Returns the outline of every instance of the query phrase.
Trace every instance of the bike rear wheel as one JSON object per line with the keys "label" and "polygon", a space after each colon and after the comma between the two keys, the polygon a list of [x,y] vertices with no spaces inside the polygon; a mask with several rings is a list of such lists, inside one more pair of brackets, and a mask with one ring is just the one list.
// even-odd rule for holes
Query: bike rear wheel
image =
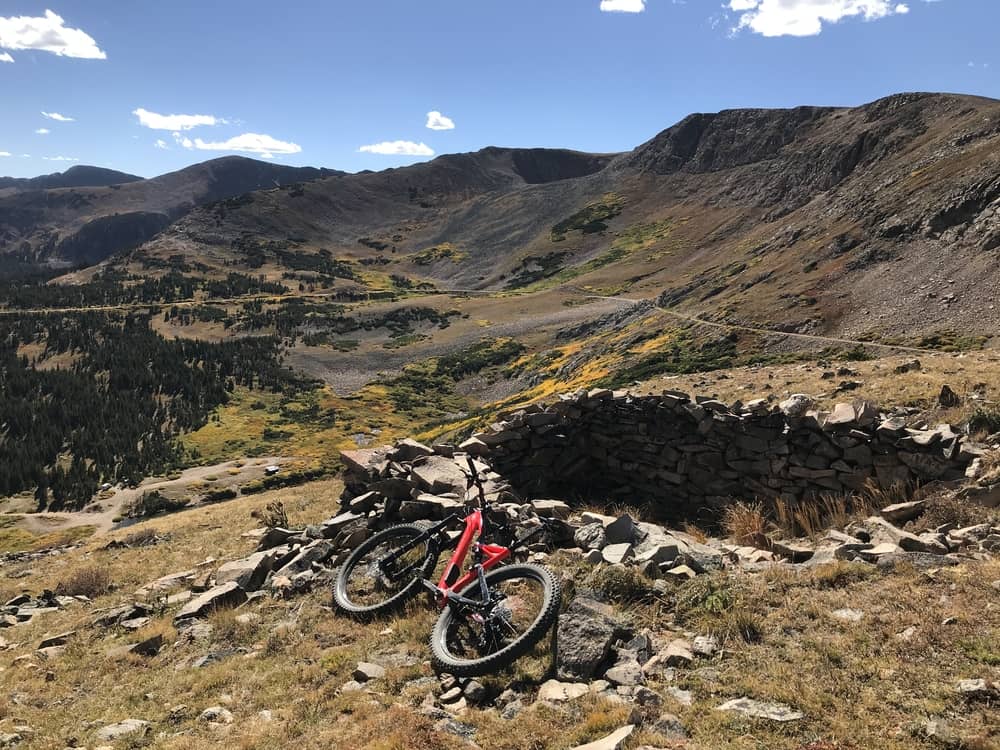
{"label": "bike rear wheel", "polygon": [[[373,536],[353,550],[337,572],[333,589],[333,605],[336,610],[359,619],[366,619],[386,614],[398,609],[419,592],[422,580],[431,574],[436,564],[439,552],[436,540],[432,537],[426,537],[425,527],[417,524],[404,524],[388,528]],[[391,562],[385,561],[389,556],[404,547],[409,547]]]}
{"label": "bike rear wheel", "polygon": [[553,574],[545,567],[524,564],[504,566],[486,574],[488,597],[484,603],[479,582],[475,581],[458,594],[473,601],[476,605],[448,604],[437,620],[430,641],[434,669],[461,677],[471,677],[491,673],[509,665],[529,651],[549,630],[558,616],[560,604],[560,586]]}

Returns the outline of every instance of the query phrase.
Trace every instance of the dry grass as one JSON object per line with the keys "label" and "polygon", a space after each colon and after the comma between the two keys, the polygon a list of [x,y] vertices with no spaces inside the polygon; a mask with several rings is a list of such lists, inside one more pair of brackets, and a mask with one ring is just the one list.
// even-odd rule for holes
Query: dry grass
{"label": "dry grass", "polygon": [[96,565],[88,565],[71,571],[55,587],[55,593],[67,596],[84,596],[93,599],[109,592],[112,588],[111,578],[107,569]]}
{"label": "dry grass", "polygon": [[831,528],[843,528],[852,520],[869,516],[876,505],[867,494],[836,494],[828,493],[815,498],[792,502],[781,499],[776,500],[773,507],[774,523],[785,534],[792,537],[808,536],[813,538]]}
{"label": "dry grass", "polygon": [[764,512],[762,503],[756,502],[748,503],[740,501],[728,506],[723,513],[721,524],[725,533],[739,544],[755,546],[766,546],[765,532],[768,524]]}
{"label": "dry grass", "polygon": [[[0,578],[0,596],[49,587],[96,567],[105,571],[117,590],[3,633],[18,645],[0,654],[0,733],[24,722],[35,730],[21,746],[30,749],[96,745],[92,727],[132,717],[153,722],[155,747],[179,750],[193,747],[272,748],[427,748],[445,750],[468,746],[418,710],[431,688],[413,684],[412,679],[430,676],[426,639],[436,614],[419,603],[390,620],[365,625],[331,615],[325,589],[290,601],[267,599],[210,616],[214,631],[208,642],[189,642],[174,630],[167,610],[137,634],[91,628],[93,610],[128,601],[137,586],[211,556],[218,559],[201,570],[250,552],[254,543],[239,536],[257,524],[249,512],[280,501],[298,522],[315,522],[335,512],[340,483],[325,481],[173,514],[156,521],[157,530],[170,539],[148,548],[102,550],[103,538],[79,550],[30,564],[37,572],[25,579]],[[687,630],[717,633],[726,647],[726,657],[679,670],[674,685],[693,692],[693,706],[679,705],[668,696],[667,684],[654,681],[649,686],[666,697],[663,709],[678,714],[692,736],[690,747],[717,750],[796,750],[818,740],[837,747],[931,750],[932,744],[909,728],[925,716],[945,716],[970,746],[989,747],[999,730],[986,705],[962,703],[954,693],[954,682],[964,677],[997,677],[1000,611],[982,605],[996,595],[989,582],[1000,577],[1000,562],[927,573],[906,572],[884,577],[866,564],[837,563],[798,573],[778,570],[762,575],[716,573],[678,587],[673,608],[661,600],[628,600],[621,614],[663,641],[674,637],[671,610]],[[473,741],[484,750],[565,749],[604,736],[629,720],[629,706],[589,695],[561,709],[532,704],[510,722],[493,710],[471,711],[457,719],[474,727]],[[804,720],[784,726],[715,712],[721,702],[740,695],[789,703],[807,714]],[[410,664],[391,668],[372,693],[339,693],[358,661],[383,659],[388,654],[409,654]],[[515,681],[529,696],[551,665],[546,643],[509,673],[485,681],[496,691]],[[160,632],[166,644],[158,656],[112,659],[108,650]],[[45,633],[78,631],[64,654],[43,663],[32,651]],[[549,563],[583,583],[593,571],[566,553],[555,553]],[[212,705],[226,705],[237,717],[233,725],[218,727],[197,720],[199,712]],[[626,746],[672,747],[668,741],[645,729]],[[865,612],[861,623],[843,623],[828,613],[845,606]],[[191,666],[196,658],[233,649],[239,651],[201,668]],[[911,642],[894,637],[912,624],[918,631]],[[245,622],[242,613],[256,613],[260,618]],[[258,715],[264,709],[274,712],[269,721]]]}
{"label": "dry grass", "polygon": [[289,521],[286,509],[280,501],[269,503],[262,510],[258,509],[251,512],[251,517],[256,518],[265,528],[289,528]]}

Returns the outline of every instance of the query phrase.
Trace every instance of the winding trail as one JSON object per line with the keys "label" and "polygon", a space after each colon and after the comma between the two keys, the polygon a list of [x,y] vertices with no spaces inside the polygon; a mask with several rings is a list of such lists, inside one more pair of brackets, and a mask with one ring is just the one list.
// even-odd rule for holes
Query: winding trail
{"label": "winding trail", "polygon": [[595,299],[610,300],[635,306],[652,302],[656,310],[673,318],[700,325],[726,330],[733,330],[765,335],[832,344],[843,344],[882,348],[897,351],[917,353],[939,353],[946,354],[955,353],[929,347],[916,347],[817,335],[780,331],[759,327],[710,321],[656,305],[654,300],[595,295],[584,295],[588,298]]}

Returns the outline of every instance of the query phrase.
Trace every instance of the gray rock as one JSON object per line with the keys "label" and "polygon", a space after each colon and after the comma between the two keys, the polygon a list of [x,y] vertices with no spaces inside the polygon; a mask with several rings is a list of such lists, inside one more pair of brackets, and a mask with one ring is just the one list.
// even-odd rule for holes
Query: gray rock
{"label": "gray rock", "polygon": [[805,416],[806,412],[813,407],[814,402],[812,398],[805,394],[792,394],[789,398],[779,403],[779,408],[784,415],[790,417],[801,417]]}
{"label": "gray rock", "polygon": [[231,724],[234,720],[233,714],[227,709],[221,706],[214,706],[205,709],[198,717],[200,721],[219,724]]}
{"label": "gray rock", "polygon": [[883,517],[894,524],[905,523],[918,517],[924,512],[926,505],[925,501],[919,500],[894,504],[883,508],[880,512]]}
{"label": "gray rock", "polygon": [[719,643],[715,636],[710,635],[706,636],[699,636],[693,639],[692,650],[695,655],[706,658],[709,658],[715,655],[719,648]]}
{"label": "gray rock", "polygon": [[476,680],[472,679],[467,682],[463,689],[463,695],[470,703],[477,704],[484,703],[488,696],[487,688],[483,684]]}
{"label": "gray rock", "polygon": [[615,664],[605,672],[605,679],[617,685],[632,686],[641,685],[644,681],[642,668],[636,658],[634,653],[628,652],[623,652]]}
{"label": "gray rock", "polygon": [[360,662],[352,673],[352,677],[358,682],[363,683],[373,680],[383,679],[386,672],[385,668],[377,664],[366,662]]}
{"label": "gray rock", "polygon": [[676,667],[685,667],[693,663],[694,657],[691,644],[683,639],[675,639],[660,653],[661,659],[667,666]]}
{"label": "gray rock", "polygon": [[804,714],[784,704],[759,701],[746,697],[742,697],[727,702],[719,706],[715,710],[736,712],[745,715],[780,722],[796,721],[804,718]]}
{"label": "gray rock", "polygon": [[574,543],[583,549],[588,550],[600,550],[607,544],[607,540],[603,525],[599,522],[592,522],[578,528],[574,534]]}
{"label": "gray rock", "polygon": [[613,608],[585,597],[577,597],[558,618],[557,635],[557,674],[560,679],[578,680],[591,678],[608,658],[612,644],[622,628],[615,618]]}
{"label": "gray rock", "polygon": [[976,679],[966,679],[960,680],[957,684],[956,689],[960,694],[969,699],[983,699],[991,697],[1000,697],[1000,685],[982,678]]}
{"label": "gray rock", "polygon": [[126,719],[126,720],[106,726],[96,732],[96,738],[101,741],[112,742],[122,738],[134,735],[147,735],[151,730],[150,722],[137,719]]}
{"label": "gray rock", "polygon": [[634,520],[629,515],[623,515],[606,526],[604,530],[608,545],[627,544],[634,544],[641,541],[646,536],[637,526]]}
{"label": "gray rock", "polygon": [[624,744],[634,731],[635,725],[629,724],[602,738],[583,745],[576,746],[571,750],[621,750],[624,746]]}
{"label": "gray rock", "polygon": [[233,581],[214,587],[187,603],[174,617],[175,621],[191,618],[199,618],[204,617],[219,607],[236,606],[248,600],[246,593],[237,583]]}
{"label": "gray rock", "polygon": [[546,518],[553,518],[564,519],[568,518],[571,512],[570,506],[563,501],[542,499],[542,500],[533,500],[532,505],[539,516]]}
{"label": "gray rock", "polygon": [[539,689],[537,700],[555,703],[561,703],[573,700],[589,693],[589,687],[586,683],[576,682],[564,682],[553,679],[544,682]]}
{"label": "gray rock", "polygon": [[260,588],[271,569],[273,558],[273,554],[267,550],[253,554],[246,558],[224,564],[217,570],[215,578],[217,586],[231,581],[235,582],[245,591],[253,591]]}
{"label": "gray rock", "polygon": [[429,456],[420,463],[413,466],[412,475],[422,489],[433,494],[439,494],[453,492],[464,496],[467,486],[468,480],[466,475],[454,460],[439,456]]}
{"label": "gray rock", "polygon": [[423,456],[428,456],[433,454],[434,452],[431,448],[413,439],[407,438],[397,442],[393,455],[396,461],[407,462]]}
{"label": "gray rock", "polygon": [[601,551],[604,561],[610,564],[619,564],[631,559],[633,552],[633,546],[629,543],[620,543],[618,544],[610,544],[604,547]]}
{"label": "gray rock", "polygon": [[670,740],[683,740],[688,738],[687,732],[680,719],[675,715],[671,713],[664,713],[653,723],[651,728],[657,733]]}
{"label": "gray rock", "polygon": [[276,576],[282,576],[290,578],[310,570],[314,564],[320,563],[330,558],[335,552],[334,544],[327,539],[321,539],[312,542],[301,550],[292,560],[275,572]]}

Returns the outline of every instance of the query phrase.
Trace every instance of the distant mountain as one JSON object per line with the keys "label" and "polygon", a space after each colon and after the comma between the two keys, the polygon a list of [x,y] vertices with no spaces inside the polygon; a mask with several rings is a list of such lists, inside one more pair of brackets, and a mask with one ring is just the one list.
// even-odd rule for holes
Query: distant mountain
{"label": "distant mountain", "polygon": [[377,283],[427,283],[443,289],[537,289],[539,284],[564,284],[660,299],[662,305],[735,322],[762,323],[793,332],[907,335],[946,329],[1000,333],[1000,263],[1000,101],[970,96],[916,93],[896,95],[856,108],[743,109],[691,115],[630,152],[617,155],[595,155],[561,150],[488,148],[475,153],[447,155],[405,168],[328,177],[294,190],[261,191],[226,205],[193,210],[122,262],[141,274],[178,255],[220,274],[240,268],[277,280],[298,276],[312,254],[355,267],[353,285],[373,289]]}
{"label": "distant mountain", "polygon": [[39,190],[59,188],[82,187],[98,187],[124,184],[143,180],[144,178],[114,170],[91,166],[78,165],[70,168],[64,172],[59,172],[31,178],[0,177],[0,190],[12,188],[18,190]]}
{"label": "distant mountain", "polygon": [[110,256],[136,247],[197,206],[241,195],[251,191],[299,183],[339,173],[332,170],[304,167],[292,167],[236,156],[207,161],[148,180],[125,175],[128,179],[122,184],[113,175],[120,175],[103,169],[105,182],[97,186],[79,186],[79,182],[91,179],[96,168],[76,167],[63,174],[61,179],[75,184],[31,190],[16,189],[0,192],[0,255],[16,255],[20,262],[60,266],[73,266],[98,262]]}

